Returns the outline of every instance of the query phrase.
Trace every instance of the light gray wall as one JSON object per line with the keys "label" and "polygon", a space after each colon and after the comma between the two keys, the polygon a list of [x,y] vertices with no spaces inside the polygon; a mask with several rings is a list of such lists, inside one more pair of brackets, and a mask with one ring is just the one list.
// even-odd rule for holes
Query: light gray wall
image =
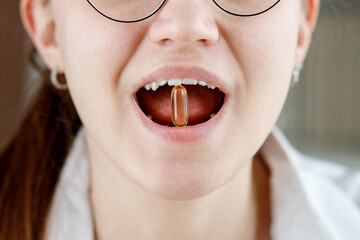
{"label": "light gray wall", "polygon": [[318,24],[313,37],[313,41],[301,75],[301,80],[295,88],[290,91],[289,95],[278,124],[293,144],[300,150],[306,153],[320,157],[342,162],[352,165],[360,165],[360,1],[329,0],[322,2],[322,7]]}

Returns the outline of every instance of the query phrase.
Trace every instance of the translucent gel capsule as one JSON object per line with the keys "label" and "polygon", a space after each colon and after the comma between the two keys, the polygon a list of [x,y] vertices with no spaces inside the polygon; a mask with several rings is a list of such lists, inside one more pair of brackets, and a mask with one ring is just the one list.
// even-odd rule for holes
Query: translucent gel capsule
{"label": "translucent gel capsule", "polygon": [[175,126],[180,128],[186,126],[188,122],[188,98],[186,88],[182,85],[177,85],[173,87],[171,94],[171,103],[172,117],[172,121]]}

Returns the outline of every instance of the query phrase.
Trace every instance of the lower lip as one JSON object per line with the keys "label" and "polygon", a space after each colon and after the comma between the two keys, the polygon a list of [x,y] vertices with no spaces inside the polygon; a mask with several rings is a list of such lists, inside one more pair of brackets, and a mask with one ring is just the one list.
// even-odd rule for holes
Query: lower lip
{"label": "lower lip", "polygon": [[135,109],[136,114],[140,119],[143,124],[148,130],[164,139],[164,140],[174,142],[184,143],[197,141],[208,137],[220,123],[227,110],[228,106],[228,96],[225,96],[224,103],[220,110],[214,117],[203,123],[195,125],[183,127],[183,128],[172,127],[161,125],[151,120],[144,114],[140,108],[137,103],[136,96],[132,98],[133,105]]}

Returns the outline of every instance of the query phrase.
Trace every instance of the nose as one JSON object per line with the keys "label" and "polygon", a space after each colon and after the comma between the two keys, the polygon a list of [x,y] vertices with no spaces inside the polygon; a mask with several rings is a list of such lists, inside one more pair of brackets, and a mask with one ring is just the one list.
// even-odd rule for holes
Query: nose
{"label": "nose", "polygon": [[219,31],[208,0],[168,0],[159,12],[153,16],[154,18],[149,30],[149,37],[152,42],[159,44],[167,43],[168,44],[187,44],[200,43],[206,45],[211,45],[217,42],[219,38]]}

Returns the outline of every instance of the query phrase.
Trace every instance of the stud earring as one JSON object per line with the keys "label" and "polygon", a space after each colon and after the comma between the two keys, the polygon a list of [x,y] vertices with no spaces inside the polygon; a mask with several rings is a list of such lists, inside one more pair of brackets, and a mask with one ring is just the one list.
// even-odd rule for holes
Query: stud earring
{"label": "stud earring", "polygon": [[298,82],[299,81],[300,73],[303,67],[303,62],[300,62],[296,64],[294,68],[292,77],[291,82],[291,86],[295,86]]}
{"label": "stud earring", "polygon": [[58,79],[60,78],[60,77],[58,73],[58,69],[56,67],[52,69],[50,75],[51,82],[54,87],[61,90],[65,90],[69,87],[68,86],[66,82],[65,77],[62,77],[62,81]]}

